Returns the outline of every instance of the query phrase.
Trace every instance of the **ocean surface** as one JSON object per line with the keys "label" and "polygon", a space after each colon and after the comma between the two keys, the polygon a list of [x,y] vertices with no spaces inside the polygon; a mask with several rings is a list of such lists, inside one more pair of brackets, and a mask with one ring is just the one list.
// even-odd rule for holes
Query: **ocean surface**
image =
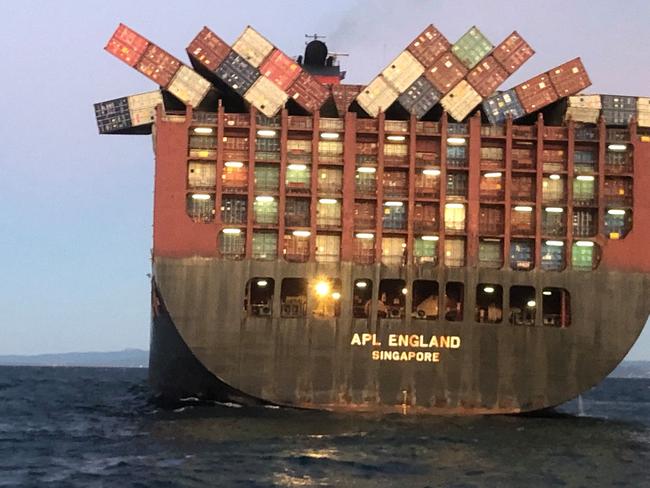
{"label": "ocean surface", "polygon": [[546,417],[493,416],[485,417],[441,417],[336,415],[327,413],[263,408],[239,408],[235,405],[193,406],[191,401],[174,411],[158,409],[150,403],[145,369],[0,367],[0,487],[257,487],[280,486],[375,487],[379,486],[418,487],[650,487],[650,379],[608,379],[582,397],[582,402],[573,401],[561,407],[562,416]]}

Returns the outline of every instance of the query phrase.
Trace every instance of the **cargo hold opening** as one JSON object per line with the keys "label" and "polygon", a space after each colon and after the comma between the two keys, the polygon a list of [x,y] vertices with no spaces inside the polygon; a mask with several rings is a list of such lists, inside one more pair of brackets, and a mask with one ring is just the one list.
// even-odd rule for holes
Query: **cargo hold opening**
{"label": "cargo hold opening", "polygon": [[503,289],[501,285],[485,284],[478,284],[476,294],[476,313],[475,320],[480,323],[499,323],[502,321],[503,309]]}
{"label": "cargo hold opening", "polygon": [[380,281],[379,291],[378,314],[378,318],[400,318],[404,317],[405,307],[405,296],[408,291],[406,288],[406,281],[399,279],[385,279]]}
{"label": "cargo hold opening", "polygon": [[419,319],[437,320],[439,316],[439,287],[438,282],[430,280],[414,280],[413,285],[412,317]]}
{"label": "cargo hold opening", "polygon": [[307,293],[307,280],[300,278],[286,278],[282,280],[281,291],[281,313],[282,317],[289,318],[303,317],[306,315]]}
{"label": "cargo hold opening", "polygon": [[510,289],[510,323],[515,325],[535,326],[536,308],[535,288],[528,286],[512,286]]}
{"label": "cargo hold opening", "polygon": [[268,277],[256,277],[250,279],[246,286],[246,291],[244,303],[244,308],[249,316],[271,316],[272,312],[275,280]]}

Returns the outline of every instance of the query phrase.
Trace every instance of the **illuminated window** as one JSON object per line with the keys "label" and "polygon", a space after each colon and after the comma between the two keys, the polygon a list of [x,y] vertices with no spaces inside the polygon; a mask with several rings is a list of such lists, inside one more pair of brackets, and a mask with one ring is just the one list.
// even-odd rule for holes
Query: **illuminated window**
{"label": "illuminated window", "polygon": [[366,279],[359,279],[354,282],[353,295],[353,316],[356,318],[368,318],[370,315],[370,311],[373,289],[373,285],[372,280]]}
{"label": "illuminated window", "polygon": [[244,308],[249,316],[259,316],[270,317],[272,314],[274,290],[275,283],[273,279],[268,277],[257,277],[249,280],[246,286],[246,292],[244,304]]}
{"label": "illuminated window", "polygon": [[560,288],[544,288],[542,294],[543,325],[554,327],[568,327],[571,322],[571,315],[570,296],[567,290]]}
{"label": "illuminated window", "polygon": [[339,279],[333,279],[325,277],[318,277],[310,282],[310,299],[313,307],[312,312],[314,316],[321,317],[335,317],[340,315],[341,287],[341,283]]}
{"label": "illuminated window", "polygon": [[503,289],[501,285],[489,284],[484,283],[477,286],[476,297],[476,307],[475,320],[480,323],[499,323],[502,321],[503,309]]}
{"label": "illuminated window", "polygon": [[536,312],[537,308],[535,288],[528,286],[512,286],[510,289],[510,323],[514,325],[534,326],[536,319]]}
{"label": "illuminated window", "polygon": [[300,278],[286,278],[282,280],[281,291],[281,315],[286,318],[303,317],[306,315],[307,298],[307,280]]}
{"label": "illuminated window", "polygon": [[408,292],[405,281],[398,279],[385,279],[380,281],[379,291],[378,314],[378,318],[403,318],[405,313],[405,297]]}

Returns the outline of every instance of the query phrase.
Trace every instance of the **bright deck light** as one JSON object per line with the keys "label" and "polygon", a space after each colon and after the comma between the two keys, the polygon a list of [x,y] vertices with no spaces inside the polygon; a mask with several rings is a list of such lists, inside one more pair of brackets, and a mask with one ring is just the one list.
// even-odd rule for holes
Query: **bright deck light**
{"label": "bright deck light", "polygon": [[574,244],[579,247],[594,247],[594,242],[590,241],[578,241]]}
{"label": "bright deck light", "polygon": [[545,290],[541,293],[545,296],[551,296],[552,294],[552,292],[548,290]]}
{"label": "bright deck light", "polygon": [[579,181],[594,181],[594,176],[588,175],[580,175],[575,178]]}
{"label": "bright deck light", "polygon": [[358,288],[363,289],[367,288],[368,284],[366,281],[358,281],[355,286]]}
{"label": "bright deck light", "polygon": [[330,284],[326,281],[318,281],[315,286],[315,290],[317,294],[318,295],[322,297],[323,297],[329,294],[330,290]]}
{"label": "bright deck light", "polygon": [[458,146],[467,144],[466,143],[466,139],[461,137],[448,137],[447,140],[447,144],[454,146]]}
{"label": "bright deck light", "polygon": [[256,202],[265,203],[273,202],[275,197],[271,196],[260,195],[255,198]]}
{"label": "bright deck light", "polygon": [[445,203],[445,208],[452,209],[460,209],[464,208],[464,204],[458,203],[447,203],[446,205]]}
{"label": "bright deck light", "polygon": [[627,147],[625,144],[609,144],[608,146],[608,150],[616,152],[619,152],[626,151]]}
{"label": "bright deck light", "polygon": [[563,208],[559,207],[547,207],[546,209],[545,207],[545,212],[550,213],[563,213]]}
{"label": "bright deck light", "polygon": [[339,300],[341,297],[341,293],[339,292],[333,292],[332,295],[331,295],[334,300]]}
{"label": "bright deck light", "polygon": [[483,176],[487,178],[499,178],[503,175],[502,174],[501,172],[487,172],[489,173],[485,173]]}
{"label": "bright deck light", "polygon": [[374,234],[370,233],[358,233],[354,236],[357,238],[362,239],[372,239],[374,238]]}
{"label": "bright deck light", "polygon": [[318,200],[320,204],[328,204],[328,205],[337,203],[337,201],[336,199],[326,198],[322,198]]}
{"label": "bright deck light", "polygon": [[213,129],[209,127],[198,127],[194,128],[194,133],[199,134],[211,134],[213,133]]}
{"label": "bright deck light", "polygon": [[622,209],[611,209],[607,211],[609,215],[615,215],[620,216],[625,215],[626,211]]}
{"label": "bright deck light", "polygon": [[536,304],[535,300],[530,300],[527,302],[527,306],[530,308],[534,308],[536,305]]}
{"label": "bright deck light", "polygon": [[552,180],[560,180],[561,176],[558,174],[552,174],[548,177]]}
{"label": "bright deck light", "polygon": [[424,241],[437,241],[439,240],[439,236],[431,235],[424,235],[420,238]]}
{"label": "bright deck light", "polygon": [[311,234],[311,232],[307,230],[296,230],[291,234],[296,237],[309,237]]}
{"label": "bright deck light", "polygon": [[232,168],[242,168],[243,166],[243,162],[237,161],[227,161],[224,163],[225,167]]}
{"label": "bright deck light", "polygon": [[320,135],[321,138],[327,140],[335,140],[339,139],[340,135],[338,133],[332,132],[322,132]]}
{"label": "bright deck light", "polygon": [[440,174],[440,170],[438,169],[424,169],[421,173],[427,176],[439,176]]}
{"label": "bright deck light", "polygon": [[495,289],[494,287],[490,286],[485,286],[483,290],[484,292],[489,294],[494,293]]}
{"label": "bright deck light", "polygon": [[192,194],[192,197],[190,197],[194,200],[208,200],[211,198],[209,194]]}
{"label": "bright deck light", "polygon": [[544,243],[548,246],[555,247],[560,247],[564,246],[564,242],[563,241],[553,240],[548,240]]}
{"label": "bright deck light", "polygon": [[258,280],[256,284],[260,287],[266,287],[268,284],[267,280]]}
{"label": "bright deck light", "polygon": [[257,135],[261,137],[275,137],[277,133],[275,130],[269,129],[259,129],[261,130],[257,130]]}
{"label": "bright deck light", "polygon": [[533,208],[530,206],[515,206],[514,209],[514,211],[519,212],[532,212]]}
{"label": "bright deck light", "polygon": [[289,164],[287,167],[288,170],[295,171],[302,171],[306,170],[307,166],[304,164]]}
{"label": "bright deck light", "polygon": [[224,234],[233,235],[237,235],[241,234],[241,229],[235,228],[224,228],[223,231]]}
{"label": "bright deck light", "polygon": [[357,172],[362,173],[374,173],[376,172],[376,168],[375,167],[371,167],[364,166],[357,168]]}
{"label": "bright deck light", "polygon": [[399,201],[386,201],[384,204],[385,206],[390,207],[401,207],[403,206],[403,202]]}
{"label": "bright deck light", "polygon": [[406,140],[405,136],[401,135],[389,135],[385,138],[389,141],[394,142],[402,142]]}

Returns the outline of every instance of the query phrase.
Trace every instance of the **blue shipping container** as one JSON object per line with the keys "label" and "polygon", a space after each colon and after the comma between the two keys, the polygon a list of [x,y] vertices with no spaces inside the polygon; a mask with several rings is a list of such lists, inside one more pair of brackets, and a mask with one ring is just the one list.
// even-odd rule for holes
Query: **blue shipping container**
{"label": "blue shipping container", "polygon": [[525,112],[516,94],[514,88],[506,91],[496,93],[484,101],[482,105],[483,110],[491,124],[495,125],[505,123],[507,116],[510,115],[513,120],[524,116]]}
{"label": "blue shipping container", "polygon": [[127,97],[124,97],[94,104],[95,114],[98,127],[100,134],[108,134],[119,130],[131,128],[132,124]]}

